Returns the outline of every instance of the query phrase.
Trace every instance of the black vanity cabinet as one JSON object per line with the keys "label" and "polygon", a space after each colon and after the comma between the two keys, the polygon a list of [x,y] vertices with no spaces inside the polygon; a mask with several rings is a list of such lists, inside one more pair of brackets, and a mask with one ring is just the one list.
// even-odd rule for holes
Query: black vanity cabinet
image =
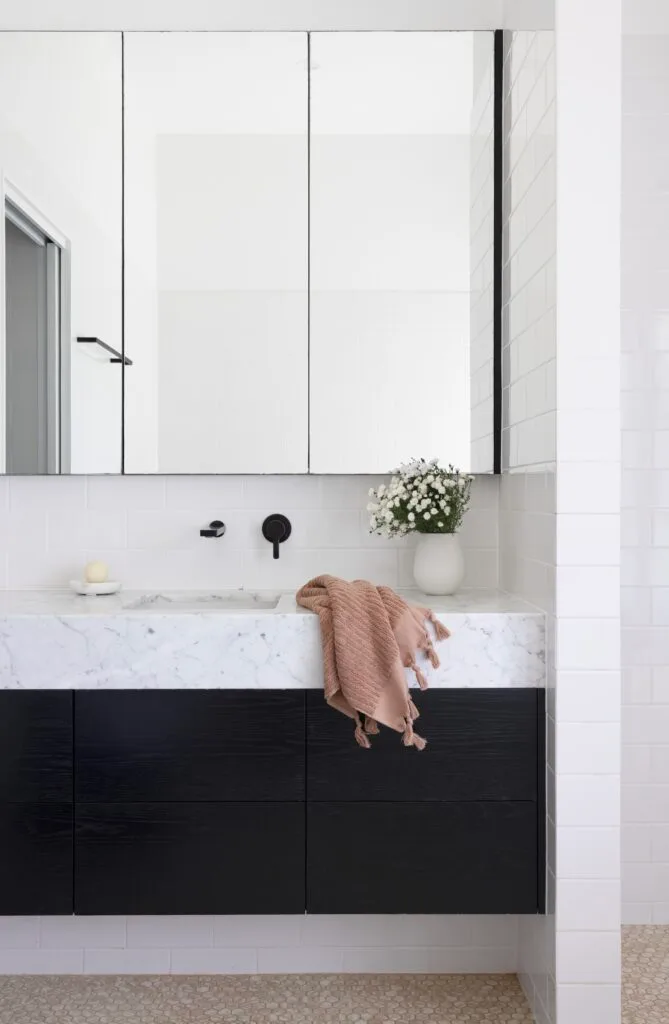
{"label": "black vanity cabinet", "polygon": [[423,713],[417,728],[430,742],[424,752],[404,748],[399,735],[383,728],[368,751],[356,746],[351,721],[326,705],[321,691],[238,690],[0,691],[0,914],[72,914],[431,913],[537,913],[543,909],[544,841],[544,692],[539,690],[433,690],[415,697]]}
{"label": "black vanity cabinet", "polygon": [[75,912],[81,914],[203,914],[296,913],[304,911],[304,694],[300,691],[201,690],[197,691],[144,690],[138,691],[86,691],[75,694]]}
{"label": "black vanity cabinet", "polygon": [[441,689],[413,695],[422,715],[415,727],[429,741],[424,753],[402,747],[398,735],[382,729],[369,751],[355,745],[350,721],[325,706],[321,692],[309,691],[307,701],[307,910],[314,913],[537,913],[543,903],[543,783],[543,690]]}
{"label": "black vanity cabinet", "polygon": [[73,910],[72,864],[73,860],[73,808],[72,693],[65,692],[0,690],[0,915],[26,915],[71,914]]}

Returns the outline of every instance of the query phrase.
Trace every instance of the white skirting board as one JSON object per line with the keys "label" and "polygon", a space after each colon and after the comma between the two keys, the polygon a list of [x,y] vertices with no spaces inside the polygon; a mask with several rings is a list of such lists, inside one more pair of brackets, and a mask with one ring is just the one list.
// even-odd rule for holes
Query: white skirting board
{"label": "white skirting board", "polygon": [[165,974],[344,973],[516,973],[519,920],[518,916],[347,915],[212,916],[0,917],[0,974]]}

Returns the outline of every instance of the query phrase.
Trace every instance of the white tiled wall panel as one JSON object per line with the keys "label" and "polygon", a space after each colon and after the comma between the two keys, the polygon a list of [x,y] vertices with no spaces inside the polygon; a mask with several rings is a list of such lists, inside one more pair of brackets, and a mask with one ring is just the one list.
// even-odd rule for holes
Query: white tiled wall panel
{"label": "white tiled wall panel", "polygon": [[[367,490],[382,479],[369,477],[243,476],[120,477],[26,477],[0,478],[0,589],[60,588],[79,575],[86,560],[101,558],[109,563],[112,578],[121,580],[126,588],[208,589],[215,588],[296,589],[313,575],[326,572],[350,578],[366,577],[379,584],[412,586],[412,540],[384,539],[368,534]],[[475,480],[471,510],[461,531],[467,566],[466,587],[497,587],[498,480],[483,475]],[[293,525],[291,538],[282,546],[280,560],[273,560],[271,547],[260,534],[263,517],[274,512],[286,513]],[[220,539],[200,538],[199,528],[213,519],[221,519],[227,524],[227,533]]]}
{"label": "white tiled wall panel", "polygon": [[669,23],[659,35],[637,4],[627,0],[623,8],[637,19],[635,29],[649,33],[623,37],[622,319],[622,531],[623,813],[623,920],[628,923],[668,923],[669,917],[669,629],[669,433],[669,144]]}
{"label": "white tiled wall panel", "polygon": [[518,917],[510,916],[381,916],[317,915],[311,916],[234,917],[92,917],[0,918],[0,974],[53,974],[143,974],[320,973],[325,972],[378,973],[513,973],[517,968]]}
{"label": "white tiled wall panel", "polygon": [[556,410],[555,377],[556,357],[555,312],[555,152],[554,123],[555,100],[554,33],[518,31],[505,35],[504,130],[505,134],[503,268],[503,394],[502,475],[500,495],[500,581],[503,588],[520,595],[542,608],[548,616],[547,696],[548,814],[547,916],[521,918],[519,934],[519,967],[521,980],[539,1024],[555,1024],[555,823],[554,791],[555,726],[554,722],[556,542],[555,432]]}
{"label": "white tiled wall panel", "polygon": [[[506,164],[505,189],[503,358],[503,467],[500,497],[500,585],[534,601],[548,616],[547,697],[547,916],[520,919],[519,960],[521,977],[539,1024],[615,1024],[619,1020],[620,790],[620,649],[619,394],[617,224],[616,217],[619,106],[615,4],[595,3],[596,15],[574,0],[559,0],[555,32],[515,32],[507,39],[505,97]],[[646,660],[661,658],[661,649],[643,637]],[[595,42],[601,55],[594,80],[591,53]],[[662,616],[662,597],[656,597],[655,616]],[[636,765],[640,774],[648,769],[643,756]],[[601,92],[600,77],[607,84],[605,104]],[[584,166],[585,146],[593,148]],[[649,446],[637,445],[647,459]]]}
{"label": "white tiled wall panel", "polygon": [[[620,267],[620,36],[620,0],[559,0],[556,15],[556,193],[557,197],[556,268],[556,600],[554,716],[556,740],[553,752],[554,790],[548,789],[555,830],[554,852],[549,846],[556,876],[556,1024],[616,1024],[620,1019],[620,484],[620,336],[619,315]],[[598,854],[597,865],[585,843],[583,829],[591,830]],[[602,530],[591,555],[589,539]]]}

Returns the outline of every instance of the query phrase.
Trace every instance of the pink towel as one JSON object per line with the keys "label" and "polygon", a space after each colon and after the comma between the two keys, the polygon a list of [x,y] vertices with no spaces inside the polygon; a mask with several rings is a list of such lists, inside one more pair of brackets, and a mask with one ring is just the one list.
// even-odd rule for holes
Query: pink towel
{"label": "pink towel", "polygon": [[[408,689],[404,668],[412,668],[422,690],[428,684],[415,659],[417,651],[424,651],[435,668],[440,664],[426,624],[431,621],[437,640],[446,639],[450,634],[429,609],[408,604],[389,587],[377,587],[364,579],[351,582],[324,574],[309,581],[297,593],[297,603],[319,615],[324,667],[325,698],[330,705],[356,721],[355,738],[360,746],[369,748],[368,734],[378,733],[377,722],[402,733],[404,745],[424,749],[426,741],[414,732],[413,724],[419,714]],[[366,716],[363,727],[360,715]]]}

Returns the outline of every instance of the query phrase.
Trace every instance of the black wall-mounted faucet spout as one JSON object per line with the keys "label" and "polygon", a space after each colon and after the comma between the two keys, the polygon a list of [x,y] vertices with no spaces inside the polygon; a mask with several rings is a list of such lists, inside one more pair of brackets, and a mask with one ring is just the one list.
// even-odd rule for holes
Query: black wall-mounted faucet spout
{"label": "black wall-mounted faucet spout", "polygon": [[273,559],[279,559],[279,545],[288,539],[291,533],[291,523],[283,514],[272,514],[265,519],[262,525],[262,532],[265,539],[272,543],[273,547]]}
{"label": "black wall-mounted faucet spout", "polygon": [[206,526],[200,529],[200,537],[220,537],[224,535],[226,528],[224,523],[219,520],[213,520]]}

